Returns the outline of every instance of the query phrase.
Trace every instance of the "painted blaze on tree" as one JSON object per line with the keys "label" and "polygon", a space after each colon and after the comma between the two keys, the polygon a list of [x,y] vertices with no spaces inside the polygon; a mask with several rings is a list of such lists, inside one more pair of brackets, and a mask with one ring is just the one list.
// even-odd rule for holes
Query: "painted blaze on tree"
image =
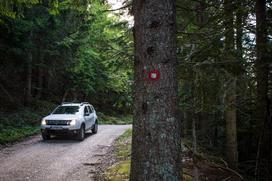
{"label": "painted blaze on tree", "polygon": [[[176,74],[177,63],[176,52],[175,0],[133,0],[133,10],[135,22],[134,32],[135,46],[135,61],[134,66],[135,76],[134,99],[134,119],[133,130],[132,153],[132,162],[130,179],[133,181],[172,180],[170,181],[181,180],[181,160],[180,155],[181,151],[180,144],[181,133],[180,122],[177,117],[178,90],[178,86]],[[150,71],[146,72],[147,66]]]}

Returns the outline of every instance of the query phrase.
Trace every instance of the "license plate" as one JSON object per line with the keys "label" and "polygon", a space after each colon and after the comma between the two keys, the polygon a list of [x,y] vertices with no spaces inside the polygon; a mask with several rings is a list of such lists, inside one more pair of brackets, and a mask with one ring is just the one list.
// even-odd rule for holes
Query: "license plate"
{"label": "license plate", "polygon": [[51,129],[56,130],[62,130],[63,128],[62,127],[52,126]]}

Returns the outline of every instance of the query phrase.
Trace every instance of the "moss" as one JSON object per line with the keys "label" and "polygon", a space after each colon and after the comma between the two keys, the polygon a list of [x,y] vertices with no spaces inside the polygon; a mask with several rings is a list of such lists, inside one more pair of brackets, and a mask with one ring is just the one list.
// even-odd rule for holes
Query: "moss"
{"label": "moss", "polygon": [[123,160],[130,159],[131,151],[131,141],[132,133],[132,129],[127,130],[123,135],[122,135],[118,138],[115,145],[116,149],[116,155],[118,159]]}
{"label": "moss", "polygon": [[184,174],[183,175],[183,181],[194,181],[194,177],[190,175]]}
{"label": "moss", "polygon": [[126,161],[119,162],[116,164],[112,166],[106,171],[106,175],[105,179],[109,181],[127,181],[129,180],[130,168],[130,160],[126,160]]}

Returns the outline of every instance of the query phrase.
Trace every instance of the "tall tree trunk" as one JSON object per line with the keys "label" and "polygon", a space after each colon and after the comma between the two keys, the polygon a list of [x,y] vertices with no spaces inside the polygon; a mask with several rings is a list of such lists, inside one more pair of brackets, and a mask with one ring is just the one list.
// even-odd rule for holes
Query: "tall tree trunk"
{"label": "tall tree trunk", "polygon": [[171,0],[133,0],[133,10],[135,21],[134,29],[135,49],[135,55],[134,70],[135,74],[134,97],[134,117],[133,128],[132,151],[132,159],[130,181],[153,181],[158,180],[163,181],[165,180],[178,181],[182,180],[181,173],[181,124],[177,116],[178,110],[178,85],[176,73],[177,64],[176,49],[176,26],[175,1]]}
{"label": "tall tree trunk", "polygon": [[236,107],[236,88],[237,78],[236,80],[235,76],[229,85],[228,90],[226,96],[226,101],[227,107],[225,111],[226,129],[226,155],[228,163],[231,168],[237,168],[238,160],[237,138],[236,121],[236,116],[237,118],[236,112],[237,114]]}
{"label": "tall tree trunk", "polygon": [[256,0],[256,49],[257,53],[256,66],[257,93],[257,108],[256,112],[257,120],[257,125],[259,125],[259,131],[260,137],[259,142],[257,159],[256,166],[256,180],[260,180],[260,176],[264,177],[268,180],[272,179],[271,171],[272,167],[271,148],[271,129],[271,121],[269,121],[268,112],[269,114],[268,85],[268,81],[269,65],[268,54],[267,47],[268,49],[267,40],[267,28],[266,5],[266,0]]}
{"label": "tall tree trunk", "polygon": [[38,75],[38,90],[36,98],[39,99],[41,98],[43,90],[44,80],[44,54],[41,49],[39,55],[39,60]]}
{"label": "tall tree trunk", "polygon": [[[228,163],[231,168],[237,168],[238,160],[237,140],[236,119],[236,88],[237,80],[236,75],[232,74],[233,77],[231,82],[228,87],[226,95],[226,105],[227,107],[225,111],[226,129],[226,155]],[[233,5],[233,1],[231,0],[226,0],[224,1],[225,27],[225,48],[226,54],[230,54],[231,55],[234,50],[234,32]],[[236,61],[234,60],[233,60],[233,56],[230,56],[230,60],[225,60],[227,61]]]}
{"label": "tall tree trunk", "polygon": [[[27,105],[31,102],[32,96],[32,90],[31,92],[32,86],[32,59],[33,59],[32,55],[32,51],[30,50],[28,50],[28,55],[26,63],[26,82],[25,89],[26,87],[25,92],[25,104]],[[33,42],[32,41],[32,32],[30,32],[29,37],[29,43]]]}
{"label": "tall tree trunk", "polygon": [[197,142],[196,127],[196,118],[194,115],[192,118],[192,129],[193,145],[193,167],[194,165],[193,171],[194,181],[199,181],[199,173],[197,165],[197,157],[196,159],[197,151]]}

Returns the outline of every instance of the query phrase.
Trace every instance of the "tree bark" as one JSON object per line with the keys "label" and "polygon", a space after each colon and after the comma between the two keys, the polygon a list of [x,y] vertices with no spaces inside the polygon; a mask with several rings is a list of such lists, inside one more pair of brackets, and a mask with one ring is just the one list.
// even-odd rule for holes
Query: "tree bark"
{"label": "tree bark", "polygon": [[[237,168],[238,162],[237,136],[236,119],[237,115],[236,114],[236,90],[237,78],[235,74],[232,74],[233,79],[229,85],[226,94],[226,105],[227,107],[225,111],[226,129],[226,155],[229,166],[234,169]],[[232,53],[234,50],[234,22],[233,15],[234,17],[233,10],[233,1],[231,0],[226,0],[224,1],[225,27],[225,48],[226,54],[232,55],[230,57],[231,60],[225,60],[228,61],[236,61],[234,60],[233,59]]]}
{"label": "tree bark", "polygon": [[134,97],[134,117],[133,128],[132,151],[132,157],[130,181],[153,181],[158,180],[163,181],[165,180],[178,181],[182,180],[181,173],[181,124],[177,116],[178,110],[178,85],[176,71],[177,66],[176,47],[176,28],[175,1],[171,0],[133,0],[133,10],[135,21],[134,29],[135,51],[135,57],[134,68],[135,74]]}
{"label": "tree bark", "polygon": [[271,146],[272,148],[271,137],[271,122],[268,115],[269,111],[268,86],[269,63],[268,54],[267,26],[266,5],[266,0],[256,0],[256,51],[257,55],[256,64],[256,69],[257,91],[257,109],[256,111],[257,123],[259,130],[259,142],[258,151],[256,162],[256,169],[255,173],[256,177],[256,180],[260,180],[260,175],[268,180],[271,180],[272,178],[270,171],[272,169]]}

